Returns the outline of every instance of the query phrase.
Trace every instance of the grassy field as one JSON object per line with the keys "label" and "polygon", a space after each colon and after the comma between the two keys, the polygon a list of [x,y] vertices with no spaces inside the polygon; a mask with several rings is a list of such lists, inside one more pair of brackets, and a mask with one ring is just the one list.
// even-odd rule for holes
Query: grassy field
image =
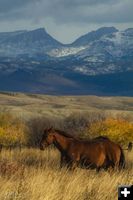
{"label": "grassy field", "polygon": [[51,200],[106,200],[117,200],[117,193],[118,185],[126,184],[127,185],[133,184],[133,152],[127,153],[126,151],[126,170],[119,172],[109,172],[101,171],[100,173],[96,173],[95,170],[87,170],[78,168],[74,171],[69,171],[65,168],[60,170],[59,164],[60,156],[57,150],[52,149],[48,149],[42,152],[38,149],[22,149],[21,151],[17,149],[11,151],[7,150],[3,150],[0,155],[0,200]]}
{"label": "grassy field", "polygon": [[68,116],[72,113],[77,112],[85,112],[104,111],[109,112],[112,114],[121,113],[126,114],[133,115],[133,98],[127,97],[108,97],[86,96],[56,96],[40,95],[32,94],[12,93],[0,93],[0,111],[9,111],[19,115],[20,116],[26,118],[28,118],[36,116],[42,116],[56,117],[60,118]]}
{"label": "grassy field", "polygon": [[[14,144],[20,145],[22,139],[26,140],[26,146],[28,140],[26,139],[29,134],[33,140],[40,138],[40,134],[42,134],[42,130],[48,126],[48,123],[55,123],[54,125],[58,127],[63,127],[65,130],[72,131],[72,129],[77,132],[93,136],[97,136],[97,133],[105,134],[109,133],[108,137],[112,136],[113,139],[117,138],[117,143],[121,137],[125,138],[123,148],[127,147],[128,142],[133,140],[133,136],[132,132],[133,128],[133,98],[125,97],[108,97],[86,96],[53,96],[17,93],[0,93],[0,143],[8,146],[7,142],[16,145]],[[16,148],[9,151],[4,147],[0,153],[0,200],[117,200],[117,195],[118,185],[128,185],[133,184],[133,151],[129,152],[125,151],[126,161],[126,169],[120,172],[109,172],[101,171],[97,174],[95,170],[87,170],[79,168],[74,171],[70,171],[66,168],[60,169],[59,164],[60,156],[58,151],[50,148],[44,151],[43,152],[36,148]],[[122,117],[126,116],[126,121],[111,118],[117,114]],[[104,113],[109,114],[109,118],[101,120]],[[88,117],[87,113],[92,113],[93,115]],[[34,141],[30,142],[33,146]],[[98,112],[100,113],[100,117],[98,117]],[[88,128],[86,130],[86,124]]]}

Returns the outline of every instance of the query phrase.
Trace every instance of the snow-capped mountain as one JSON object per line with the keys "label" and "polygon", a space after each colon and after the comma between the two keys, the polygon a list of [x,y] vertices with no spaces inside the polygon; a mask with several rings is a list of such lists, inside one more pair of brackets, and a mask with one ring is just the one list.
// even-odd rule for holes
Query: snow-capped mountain
{"label": "snow-capped mountain", "polygon": [[72,55],[76,55],[77,58],[83,58],[83,57],[90,62],[99,62],[108,60],[106,61],[111,61],[114,59],[118,59],[124,56],[129,56],[130,53],[132,58],[133,54],[133,29],[128,29],[124,31],[119,31],[113,27],[107,28],[104,27],[97,30],[98,31],[93,31],[83,36],[82,36],[73,43],[71,45],[60,48],[54,49],[48,53],[52,56],[55,57],[63,57]]}
{"label": "snow-capped mountain", "polygon": [[69,46],[55,49],[49,52],[49,55],[58,58],[62,58],[66,60],[71,58],[71,59],[75,61],[76,62],[72,64],[72,69],[77,72],[89,75],[103,74],[129,71],[133,71],[133,29],[131,28],[124,31],[119,31],[116,29],[112,27],[106,27],[96,30],[98,31],[93,31],[83,36],[82,36]]}
{"label": "snow-capped mountain", "polygon": [[[84,50],[80,51],[75,55],[76,59],[80,60],[81,58],[85,63],[86,61],[86,67],[84,66],[82,68],[86,70],[81,70],[81,65],[79,68],[79,72],[83,71],[84,73],[91,74],[100,74],[111,73],[127,71],[133,71],[133,29],[126,29],[128,30],[114,32],[110,34],[106,34],[100,38],[100,39],[90,43]],[[76,66],[76,70],[78,69]]]}
{"label": "snow-capped mountain", "polygon": [[114,33],[118,31],[116,28],[112,27],[104,27],[102,28],[101,28],[95,31],[90,32],[82,36],[76,40],[71,44],[61,48],[53,49],[53,50],[49,52],[49,55],[57,57],[60,57],[72,55],[76,54],[82,50],[87,49],[90,45],[91,44],[95,41],[99,40],[102,36],[104,36],[108,34]]}
{"label": "snow-capped mountain", "polygon": [[63,45],[59,42],[53,38],[48,34],[44,28],[40,28],[32,31],[19,31],[8,33],[0,33],[0,54],[5,55],[15,56],[19,54],[34,54],[39,53],[44,54],[48,51],[52,49],[62,47]]}
{"label": "snow-capped mountain", "polygon": [[11,90],[18,91],[35,92],[53,94],[80,94],[125,95],[129,95],[133,96],[133,28],[130,28],[123,31],[120,31],[113,27],[104,27],[94,31],[90,32],[74,41],[72,44],[65,45],[59,42],[48,34],[44,28],[42,28],[31,31],[24,30],[7,33],[0,33],[0,90]]}
{"label": "snow-capped mountain", "polygon": [[94,40],[98,40],[103,36],[109,34],[114,33],[118,31],[115,27],[102,27],[95,31],[92,31],[82,36],[76,40],[70,45],[75,46],[79,46],[77,47],[81,46],[85,46],[91,42],[96,41]]}

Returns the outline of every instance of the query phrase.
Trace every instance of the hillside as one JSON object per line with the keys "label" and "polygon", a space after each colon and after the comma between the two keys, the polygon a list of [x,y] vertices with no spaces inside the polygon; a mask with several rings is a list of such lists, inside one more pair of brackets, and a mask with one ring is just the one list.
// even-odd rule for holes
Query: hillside
{"label": "hillside", "polygon": [[68,116],[72,113],[90,112],[101,111],[105,111],[110,113],[114,115],[118,113],[121,113],[126,115],[128,114],[132,116],[133,112],[133,98],[123,97],[108,97],[86,96],[56,96],[40,95],[34,94],[12,93],[0,93],[0,111],[10,111],[22,117],[27,117],[25,118],[40,116],[44,115],[43,116],[47,117],[49,116],[56,117],[60,118]]}

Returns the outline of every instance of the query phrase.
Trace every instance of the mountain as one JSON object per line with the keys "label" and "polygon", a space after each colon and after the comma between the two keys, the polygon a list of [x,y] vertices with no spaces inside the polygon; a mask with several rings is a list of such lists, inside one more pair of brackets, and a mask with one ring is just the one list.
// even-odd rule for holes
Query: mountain
{"label": "mountain", "polygon": [[21,31],[7,32],[0,32],[0,42],[1,42],[9,38],[10,37],[15,36],[19,34],[21,34],[27,32],[26,30],[21,30],[23,31],[19,30]]}
{"label": "mountain", "polygon": [[6,55],[15,56],[19,54],[33,54],[40,53],[44,54],[47,53],[45,52],[54,48],[58,48],[63,46],[62,44],[53,38],[46,32],[44,28],[40,28],[32,31],[19,31],[8,33],[0,33],[0,54]]}
{"label": "mountain", "polygon": [[109,95],[116,95],[133,96],[133,28],[130,28],[123,31],[120,31],[113,27],[104,27],[94,31],[90,32],[74,41],[72,44],[64,45],[53,38],[48,34],[44,28],[37,29],[32,31],[27,31],[25,30],[7,33],[0,33],[0,90],[20,91],[25,92],[53,94],[74,94],[78,95],[82,94]]}
{"label": "mountain", "polygon": [[[68,60],[68,57],[72,59],[73,61],[72,68],[75,72],[84,74],[89,75],[104,74],[124,72],[133,70],[133,29],[131,28],[124,31],[119,31],[116,29],[112,27],[107,27],[102,28],[97,30],[98,31],[93,31],[81,37],[73,43],[71,45],[71,47],[65,47],[57,49],[54,49],[48,54],[57,58],[60,58]],[[76,46],[72,46],[74,44],[78,45]],[[82,43],[82,46],[79,45]]]}
{"label": "mountain", "polygon": [[108,34],[114,33],[118,31],[115,27],[103,27],[95,31],[90,32],[80,37],[71,44],[65,46],[65,47],[54,49],[49,53],[51,56],[60,57],[72,55],[76,54],[81,51],[85,49],[90,46],[90,44],[94,42],[95,41],[99,40],[102,36],[104,36]]}
{"label": "mountain", "polygon": [[[90,43],[88,47],[87,47],[83,50],[79,52],[75,55],[76,59],[81,60],[84,64],[85,62],[85,67],[82,68],[83,69],[85,68],[87,74],[101,74],[121,72],[133,70],[133,29],[128,29],[124,31],[119,31],[104,35],[100,39]],[[93,68],[91,67],[94,66]],[[81,69],[81,65],[80,68]]]}
{"label": "mountain", "polygon": [[109,34],[114,33],[118,31],[115,27],[101,27],[103,28],[99,28],[98,30],[90,32],[80,37],[71,44],[73,46],[77,46],[75,47],[81,46],[85,46],[89,44],[89,43],[99,39],[103,36]]}

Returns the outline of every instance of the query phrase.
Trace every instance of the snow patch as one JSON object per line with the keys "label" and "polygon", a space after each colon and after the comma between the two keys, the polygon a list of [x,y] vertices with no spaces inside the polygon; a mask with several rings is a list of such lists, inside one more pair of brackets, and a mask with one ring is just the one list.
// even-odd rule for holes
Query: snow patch
{"label": "snow patch", "polygon": [[48,53],[50,56],[59,57],[63,57],[76,54],[81,51],[85,49],[87,47],[83,46],[81,47],[76,48],[72,47],[68,48],[66,47],[67,48],[54,49]]}

